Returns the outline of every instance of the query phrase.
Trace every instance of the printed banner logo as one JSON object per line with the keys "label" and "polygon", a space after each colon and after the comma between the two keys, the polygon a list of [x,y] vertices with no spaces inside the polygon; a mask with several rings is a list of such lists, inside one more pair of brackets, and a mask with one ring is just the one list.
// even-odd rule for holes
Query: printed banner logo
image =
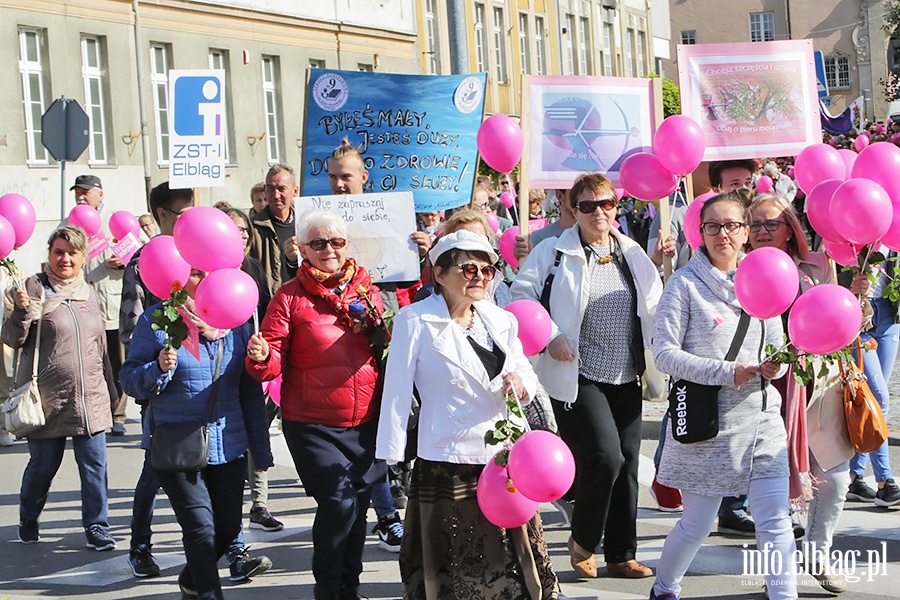
{"label": "printed banner logo", "polygon": [[172,125],[169,137],[169,163],[170,185],[174,188],[216,187],[225,185],[226,140],[224,70],[169,70],[169,118]]}
{"label": "printed banner logo", "polygon": [[175,132],[179,135],[187,136],[220,135],[223,104],[221,97],[221,89],[218,79],[214,77],[205,77],[183,76],[175,81],[175,100],[177,104],[174,123]]}
{"label": "printed banner logo", "polygon": [[321,109],[331,111],[337,110],[344,106],[349,97],[349,89],[345,80],[341,75],[332,72],[321,75],[316,81],[313,87],[313,97],[316,103]]}

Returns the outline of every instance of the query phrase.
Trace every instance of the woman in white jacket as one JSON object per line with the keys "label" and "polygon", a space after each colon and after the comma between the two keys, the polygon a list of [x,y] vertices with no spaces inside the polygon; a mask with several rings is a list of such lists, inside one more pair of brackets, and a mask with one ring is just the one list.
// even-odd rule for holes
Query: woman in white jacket
{"label": "woman in white jacket", "polygon": [[393,339],[387,365],[375,457],[392,462],[406,461],[407,425],[415,385],[422,405],[419,414],[417,456],[412,477],[400,555],[400,568],[404,599],[425,600],[516,599],[555,600],[559,591],[538,515],[517,529],[502,529],[490,524],[480,511],[476,497],[477,480],[485,465],[499,449],[485,447],[484,434],[505,415],[504,397],[512,393],[524,404],[534,396],[537,379],[517,337],[517,323],[514,317],[485,298],[487,285],[497,273],[493,265],[498,258],[485,237],[463,229],[441,237],[430,252],[436,294],[402,309],[394,320]]}
{"label": "woman in white jacket", "polygon": [[551,341],[537,363],[538,377],[550,396],[561,437],[572,448],[576,463],[575,503],[568,546],[572,567],[579,576],[597,577],[597,569],[593,551],[604,538],[604,553],[609,575],[632,578],[649,577],[653,571],[635,560],[636,546],[637,475],[642,427],[642,375],[658,379],[649,350],[655,315],[662,288],[656,268],[640,246],[614,229],[617,207],[616,193],[610,181],[602,174],[581,175],[568,194],[578,222],[558,238],[542,242],[530,253],[512,287],[513,300],[525,298],[540,300],[547,306],[554,326]]}

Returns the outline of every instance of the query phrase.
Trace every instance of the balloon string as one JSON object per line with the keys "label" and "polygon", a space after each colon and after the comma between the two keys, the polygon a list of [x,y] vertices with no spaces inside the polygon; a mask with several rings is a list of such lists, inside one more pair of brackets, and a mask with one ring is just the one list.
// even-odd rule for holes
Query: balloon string
{"label": "balloon string", "polygon": [[260,331],[259,330],[259,329],[258,306],[255,310],[254,308],[253,317],[253,321],[254,333],[258,333]]}
{"label": "balloon string", "polygon": [[525,412],[517,396],[511,393],[507,393],[504,398],[504,403],[507,408],[507,419],[509,419],[509,407],[507,403],[511,395],[515,401],[515,402],[518,407],[523,419],[524,423],[524,429],[525,433],[531,432],[531,428],[526,417],[525,416]]}

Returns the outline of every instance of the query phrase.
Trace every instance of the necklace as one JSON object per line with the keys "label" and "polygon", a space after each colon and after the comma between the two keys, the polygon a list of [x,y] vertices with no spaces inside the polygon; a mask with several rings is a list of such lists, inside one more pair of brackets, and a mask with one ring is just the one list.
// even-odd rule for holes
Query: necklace
{"label": "necklace", "polygon": [[454,320],[458,326],[466,331],[470,331],[474,327],[475,321],[475,309],[473,304],[469,310],[469,316],[468,314],[467,324],[461,323],[455,319]]}
{"label": "necklace", "polygon": [[611,263],[614,259],[615,243],[611,237],[609,247],[610,254],[604,256],[600,256],[596,251],[591,244],[585,244],[585,247],[589,253],[593,255],[596,259],[598,264],[603,265]]}

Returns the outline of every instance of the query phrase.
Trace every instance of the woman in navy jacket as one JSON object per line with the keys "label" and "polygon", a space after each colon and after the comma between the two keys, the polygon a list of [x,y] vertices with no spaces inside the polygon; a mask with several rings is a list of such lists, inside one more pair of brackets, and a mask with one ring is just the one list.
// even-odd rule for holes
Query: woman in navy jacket
{"label": "woman in navy jacket", "polygon": [[184,345],[175,350],[165,348],[166,333],[152,330],[152,315],[161,305],[153,306],[143,313],[135,327],[128,356],[120,372],[120,379],[125,392],[137,399],[149,400],[153,418],[144,419],[142,447],[149,450],[151,423],[206,422],[208,415],[218,354],[222,353],[219,381],[215,387],[217,402],[209,431],[210,450],[208,466],[198,473],[156,473],[170,500],[183,534],[187,565],[178,578],[183,594],[206,599],[223,599],[216,563],[240,530],[244,481],[247,470],[247,449],[251,449],[261,470],[273,465],[268,435],[264,396],[260,385],[243,368],[246,346],[251,333],[249,323],[233,330],[216,330],[200,320],[193,303],[194,291],[207,273],[193,269],[185,287],[190,298],[181,309],[182,317],[197,326],[199,359]]}

